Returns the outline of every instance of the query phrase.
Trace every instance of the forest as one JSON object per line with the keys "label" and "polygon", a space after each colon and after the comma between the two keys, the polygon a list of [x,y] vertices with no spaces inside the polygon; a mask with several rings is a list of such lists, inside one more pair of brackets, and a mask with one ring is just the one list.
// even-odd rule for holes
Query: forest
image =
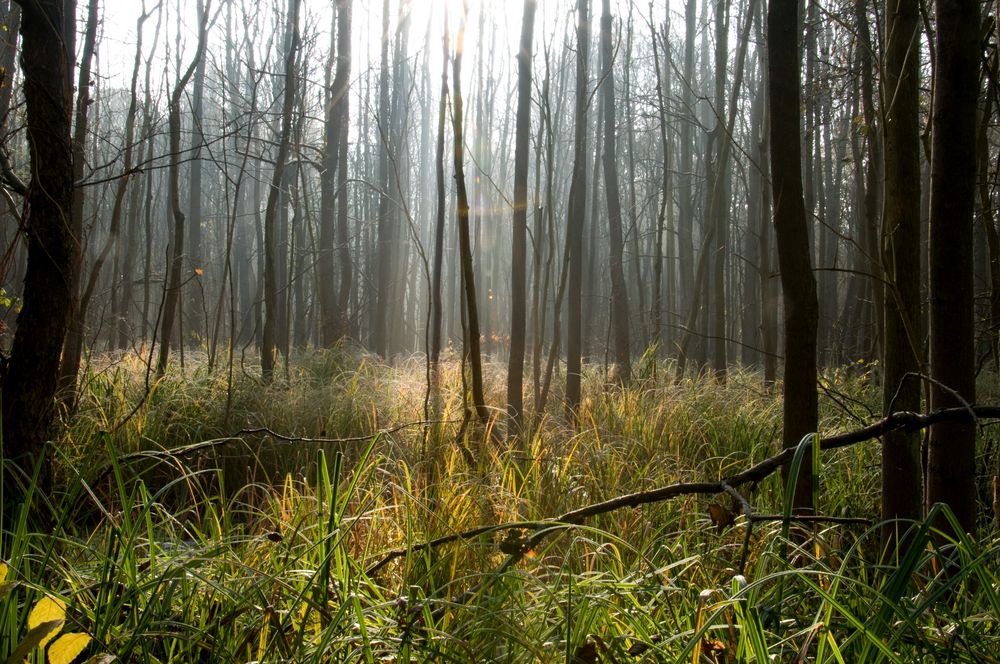
{"label": "forest", "polygon": [[0,0],[0,658],[8,663],[419,662],[711,663],[1000,662],[1000,116],[1000,1],[961,0]]}

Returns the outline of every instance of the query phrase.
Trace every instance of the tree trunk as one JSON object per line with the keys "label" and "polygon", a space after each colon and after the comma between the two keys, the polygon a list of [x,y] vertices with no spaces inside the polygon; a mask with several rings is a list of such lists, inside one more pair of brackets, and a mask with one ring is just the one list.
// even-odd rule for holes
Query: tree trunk
{"label": "tree trunk", "polygon": [[464,16],[463,23],[459,30],[453,64],[453,120],[454,142],[454,163],[457,194],[457,220],[459,236],[459,248],[464,299],[467,319],[466,344],[466,355],[470,364],[473,402],[478,417],[485,426],[489,419],[489,412],[485,404],[483,388],[480,343],[480,332],[469,224],[470,208],[464,173],[463,102],[461,90],[461,68],[464,45]]}
{"label": "tree trunk", "polygon": [[[86,160],[86,143],[88,136],[89,110],[91,103],[91,71],[96,39],[98,18],[98,0],[89,0],[84,46],[81,55],[78,77],[73,140],[73,178],[75,183],[83,179]],[[64,341],[59,383],[63,394],[63,402],[69,412],[74,409],[76,388],[81,359],[87,304],[84,299],[89,300],[89,292],[85,298],[75,293],[76,301],[71,311],[69,327]],[[73,194],[73,209],[71,217],[74,225],[72,233],[83,241],[83,220],[85,196],[83,187],[75,187]],[[108,252],[103,250],[97,264],[102,263]]]}
{"label": "tree trunk", "polygon": [[[768,38],[769,124],[771,139],[771,163],[775,229],[785,307],[784,389],[783,410],[783,447],[795,447],[804,436],[817,431],[817,367],[816,348],[818,309],[815,278],[812,271],[811,252],[803,194],[801,168],[799,26],[797,0],[771,0],[768,12]],[[811,474],[806,466],[799,474],[794,493],[794,507],[799,510],[813,509]]]}
{"label": "tree trunk", "polygon": [[180,103],[186,86],[194,74],[199,62],[204,55],[207,41],[209,7],[206,7],[199,28],[197,48],[191,63],[178,81],[169,101],[168,123],[169,139],[169,191],[170,205],[174,221],[165,297],[161,323],[160,335],[161,339],[156,371],[158,377],[164,376],[168,362],[172,335],[180,300],[185,242],[185,216],[180,203],[179,185],[181,154],[181,130]]}
{"label": "tree trunk", "polygon": [[[3,454],[5,461],[30,478],[37,471],[41,492],[50,489],[51,469],[44,447],[54,418],[53,401],[57,386],[60,354],[70,319],[79,272],[80,239],[73,230],[78,226],[71,218],[74,187],[71,135],[72,61],[62,46],[70,37],[66,32],[66,16],[75,16],[75,1],[39,0],[23,3],[21,65],[23,69],[31,179],[27,187],[25,224],[28,238],[28,260],[24,281],[23,302],[6,371],[2,376],[2,408]],[[22,497],[22,475],[5,471],[2,497],[4,521],[8,526]]]}
{"label": "tree trunk", "polygon": [[[905,374],[921,372],[922,336],[920,332],[920,211],[919,76],[918,64],[919,46],[917,0],[886,0],[885,57],[882,97],[886,105],[886,120],[884,132],[885,196],[884,250],[885,304],[883,411],[887,415],[892,411],[904,410],[916,412],[920,410],[921,383]],[[898,533],[906,530],[907,525],[890,521],[897,519],[920,519],[922,509],[920,434],[897,431],[883,437],[882,468],[882,548],[890,552],[895,550]]]}
{"label": "tree trunk", "polygon": [[[929,238],[930,326],[930,410],[976,402],[975,381],[973,282],[973,214],[975,190],[975,129],[980,51],[979,3],[974,0],[937,0],[935,13],[937,30],[932,141]],[[975,463],[976,424],[972,421],[940,424],[931,427],[928,446],[926,499],[928,507],[938,502],[948,504],[965,532],[976,532]],[[948,533],[952,529],[944,519],[937,525]]]}
{"label": "tree trunk", "polygon": [[588,90],[588,68],[590,33],[589,0],[577,0],[576,55],[576,84],[574,118],[574,158],[569,200],[567,224],[568,272],[567,371],[566,396],[567,419],[574,420],[581,401],[582,341],[582,325],[583,238],[587,187],[587,127],[586,112],[589,99]]}
{"label": "tree trunk", "polygon": [[523,421],[523,382],[526,328],[527,282],[527,213],[528,167],[530,151],[530,130],[532,46],[536,0],[524,0],[520,46],[517,57],[518,67],[518,92],[515,137],[515,161],[512,244],[511,313],[511,338],[508,371],[507,408],[512,433],[518,433]]}
{"label": "tree trunk", "polygon": [[631,374],[629,329],[630,321],[627,291],[625,283],[623,264],[624,243],[622,229],[622,217],[617,165],[615,97],[615,81],[613,64],[612,19],[609,0],[603,0],[602,9],[600,42],[603,67],[602,86],[602,99],[604,107],[604,119],[603,132],[604,138],[603,163],[609,226],[609,258],[611,285],[611,321],[614,343],[614,356],[618,371],[617,380],[626,385],[630,382]]}
{"label": "tree trunk", "polygon": [[296,62],[299,43],[299,28],[298,24],[300,0],[289,0],[288,7],[284,77],[285,83],[278,146],[264,214],[264,321],[261,354],[262,377],[269,383],[273,378],[281,308],[279,310],[279,273],[284,273],[277,256],[278,246],[278,233],[275,227],[278,216],[278,205],[286,186],[284,174],[289,151],[292,125],[292,118],[297,86]]}

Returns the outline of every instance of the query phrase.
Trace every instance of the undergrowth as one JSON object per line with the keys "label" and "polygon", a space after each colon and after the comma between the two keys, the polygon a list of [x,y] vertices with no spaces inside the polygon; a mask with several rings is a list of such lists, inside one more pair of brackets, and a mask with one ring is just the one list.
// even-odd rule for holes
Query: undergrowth
{"label": "undergrowth", "polygon": [[[473,424],[457,441],[463,404],[458,364],[453,357],[442,366],[440,411],[424,424],[424,366],[417,358],[390,367],[348,347],[306,355],[272,386],[238,369],[234,381],[192,360],[159,382],[148,382],[144,363],[134,357],[104,358],[90,366],[78,408],[51,449],[57,458],[57,492],[32,495],[0,552],[10,571],[0,593],[0,653],[5,659],[27,635],[27,615],[43,596],[65,601],[67,629],[93,637],[79,661],[170,662],[494,661],[499,662],[1000,662],[1000,542],[995,533],[949,541],[923,523],[910,525],[909,547],[885,558],[878,554],[879,453],[876,442],[823,453],[819,513],[868,519],[868,524],[820,524],[790,531],[781,521],[755,521],[748,542],[744,517],[718,519],[733,510],[728,497],[688,497],[604,514],[582,525],[547,523],[548,535],[524,553],[516,530],[490,532],[434,547],[419,547],[432,538],[506,522],[531,524],[615,496],[685,481],[715,481],[774,454],[780,435],[781,400],[752,372],[732,371],[725,383],[692,375],[674,385],[665,366],[625,390],[606,382],[597,367],[588,371],[578,425],[566,425],[557,394],[520,440],[506,440],[499,410],[487,431]],[[877,417],[877,381],[867,367],[826,374],[821,397],[821,434],[850,430]],[[746,494],[756,513],[781,513],[783,505],[781,481],[774,475]],[[503,366],[487,365],[487,401],[501,405],[505,389]],[[35,532],[38,513],[50,514],[51,531]],[[374,569],[394,549],[400,556]]]}

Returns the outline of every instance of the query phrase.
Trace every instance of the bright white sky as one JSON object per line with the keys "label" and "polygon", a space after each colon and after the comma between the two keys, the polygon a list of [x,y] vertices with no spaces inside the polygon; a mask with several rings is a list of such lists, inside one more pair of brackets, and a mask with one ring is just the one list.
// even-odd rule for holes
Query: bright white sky
{"label": "bright white sky", "polygon": [[[444,11],[447,4],[453,48],[457,25],[465,2],[468,7],[466,43],[467,72],[473,68],[473,60],[491,50],[496,62],[503,62],[505,67],[513,67],[523,8],[523,0],[402,0],[411,22],[410,53],[415,54],[422,48],[428,24],[431,30],[430,65],[433,71],[440,71],[440,40]],[[158,0],[101,0],[104,23],[101,44],[100,65],[102,75],[110,77],[112,85],[127,83],[135,48],[135,23],[143,5],[153,8]],[[353,44],[355,52],[354,74],[358,76],[369,64],[378,62],[381,31],[381,0],[354,0]],[[572,20],[575,4],[574,0],[539,0],[536,21],[536,53],[545,42],[562,42],[567,22]],[[187,50],[194,47],[195,0],[161,0],[169,13],[157,51],[159,57],[164,56],[166,38],[173,44],[179,5]],[[331,0],[303,0],[301,25],[307,30],[318,31],[322,52],[326,50],[329,39]],[[638,30],[643,31],[649,9],[648,0],[612,0],[613,9],[619,16],[633,10]],[[266,19],[276,4],[284,5],[287,0],[231,0],[238,16],[243,5],[251,15]],[[676,12],[683,11],[682,0],[656,0],[658,13],[669,5]],[[486,13],[487,34],[482,38],[476,33],[481,11]],[[275,19],[264,25],[262,31],[280,33],[284,27]],[[152,37],[154,19],[146,22],[145,43],[148,50]],[[393,30],[397,21],[397,0],[390,0],[391,22]],[[600,0],[592,0],[592,15],[596,19],[600,12]],[[87,0],[79,0],[79,12],[85,15]],[[214,31],[217,42],[224,28],[218,24]],[[228,0],[211,0],[213,8],[223,5]]]}

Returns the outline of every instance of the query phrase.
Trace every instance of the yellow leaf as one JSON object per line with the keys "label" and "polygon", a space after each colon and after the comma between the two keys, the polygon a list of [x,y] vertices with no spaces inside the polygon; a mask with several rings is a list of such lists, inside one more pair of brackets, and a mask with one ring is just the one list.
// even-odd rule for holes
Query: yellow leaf
{"label": "yellow leaf", "polygon": [[4,563],[0,563],[0,583],[5,582],[7,577],[8,571],[8,566]]}
{"label": "yellow leaf", "polygon": [[48,660],[49,664],[70,664],[83,650],[88,645],[91,640],[90,636],[84,633],[68,633],[61,636],[52,643],[48,650]]}
{"label": "yellow leaf", "polygon": [[[62,623],[65,619],[65,603],[60,600],[44,597],[35,604],[28,616],[28,627],[29,631],[44,623],[57,622]],[[40,641],[39,646],[43,648],[55,635],[58,629],[51,632]]]}

